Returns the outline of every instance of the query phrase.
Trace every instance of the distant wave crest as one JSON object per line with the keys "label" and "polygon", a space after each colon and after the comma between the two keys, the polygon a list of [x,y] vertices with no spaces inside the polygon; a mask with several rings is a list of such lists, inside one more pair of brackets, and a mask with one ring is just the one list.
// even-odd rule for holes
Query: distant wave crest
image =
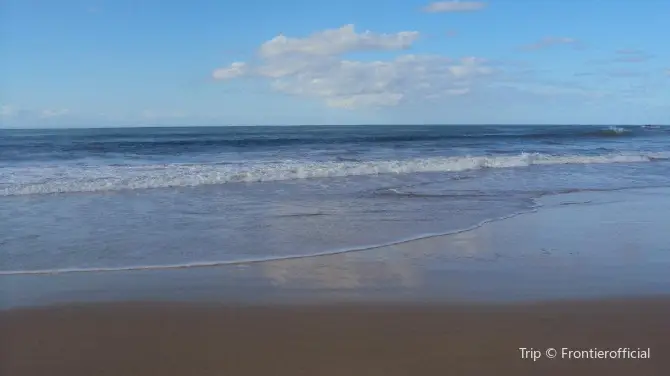
{"label": "distant wave crest", "polygon": [[403,174],[429,172],[453,172],[491,168],[510,168],[537,165],[629,163],[648,162],[670,159],[670,153],[622,154],[607,154],[591,156],[579,155],[553,155],[524,153],[519,155],[503,156],[469,156],[422,158],[405,160],[317,162],[291,161],[242,165],[216,164],[175,164],[132,166],[87,166],[13,167],[0,169],[0,196],[107,191],[177,187],[187,187],[238,182],[257,182],[388,174]]}
{"label": "distant wave crest", "polygon": [[608,128],[598,131],[597,134],[605,136],[616,136],[628,134],[632,132],[630,129],[626,129],[621,127],[612,126]]}

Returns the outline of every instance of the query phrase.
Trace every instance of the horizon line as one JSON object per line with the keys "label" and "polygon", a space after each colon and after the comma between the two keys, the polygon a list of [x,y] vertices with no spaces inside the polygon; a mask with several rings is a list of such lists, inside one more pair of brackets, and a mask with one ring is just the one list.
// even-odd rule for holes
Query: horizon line
{"label": "horizon line", "polygon": [[643,126],[647,125],[662,126],[670,126],[670,124],[630,123],[626,124],[620,123],[529,123],[472,123],[468,124],[450,123],[426,123],[422,124],[416,123],[363,123],[357,124],[347,123],[345,124],[246,124],[208,125],[150,125],[128,126],[123,125],[105,126],[77,126],[55,127],[7,127],[0,124],[0,130],[62,130],[85,129],[132,129],[175,128],[213,128],[236,127],[327,127],[350,126],[419,126],[481,126]]}

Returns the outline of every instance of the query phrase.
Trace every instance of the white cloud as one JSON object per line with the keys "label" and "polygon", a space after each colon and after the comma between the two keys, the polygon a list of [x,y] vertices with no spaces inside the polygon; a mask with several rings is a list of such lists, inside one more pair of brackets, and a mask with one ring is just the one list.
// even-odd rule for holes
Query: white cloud
{"label": "white cloud", "polygon": [[294,74],[287,74],[273,84],[276,89],[286,93],[320,98],[330,107],[353,108],[375,106],[394,106],[405,100],[419,98],[465,94],[464,86],[469,85],[471,80],[479,76],[493,73],[493,69],[484,65],[482,60],[471,58],[465,58],[458,61],[442,57],[405,55],[390,61],[378,61],[366,62],[343,60],[332,61],[330,65],[317,66],[316,69],[307,69]]}
{"label": "white cloud", "polygon": [[665,74],[669,76],[670,76],[670,68],[669,68],[665,70]]}
{"label": "white cloud", "polygon": [[406,101],[462,95],[469,93],[482,77],[492,75],[495,71],[485,60],[473,57],[456,59],[440,56],[402,55],[390,60],[362,61],[345,59],[340,55],[353,51],[386,50],[400,50],[410,47],[418,36],[418,32],[402,32],[393,34],[355,33],[353,25],[346,25],[341,28],[317,33],[303,39],[278,36],[260,46],[260,62],[252,67],[240,62],[215,70],[212,76],[222,80],[231,79],[245,75],[259,76],[269,79],[274,89],[288,94],[319,99],[330,107],[349,108],[394,106]]}
{"label": "white cloud", "polygon": [[476,11],[484,9],[486,7],[486,3],[479,1],[456,1],[445,1],[435,2],[428,5],[423,8],[424,12],[434,13],[447,12],[455,12]]}
{"label": "white cloud", "polygon": [[573,45],[579,42],[575,38],[562,37],[548,37],[540,40],[534,43],[527,45],[523,46],[522,49],[528,51],[538,50],[559,45]]}
{"label": "white cloud", "polygon": [[229,67],[217,69],[212,73],[213,79],[228,79],[242,76],[246,73],[247,67],[246,63],[242,62],[233,62]]}
{"label": "white cloud", "polygon": [[280,35],[262,44],[259,50],[260,57],[269,58],[289,54],[299,54],[328,56],[357,51],[384,50],[398,50],[408,48],[419,36],[418,31],[407,31],[391,34],[378,34],[367,31],[360,33],[356,33],[354,25],[349,24],[336,29],[325,30],[313,34],[306,38],[290,38]]}

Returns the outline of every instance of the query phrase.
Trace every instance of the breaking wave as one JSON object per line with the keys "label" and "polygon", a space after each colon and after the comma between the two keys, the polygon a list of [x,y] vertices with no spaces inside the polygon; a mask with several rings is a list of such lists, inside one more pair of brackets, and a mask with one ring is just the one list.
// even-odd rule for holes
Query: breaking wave
{"label": "breaking wave", "polygon": [[637,163],[670,159],[670,152],[665,153],[582,155],[570,155],[524,154],[507,156],[468,156],[421,158],[404,160],[317,162],[291,161],[234,165],[228,164],[173,164],[130,166],[63,166],[41,167],[11,167],[0,169],[0,196],[78,192],[89,192],[178,187],[187,187],[238,182],[257,182],[388,174],[402,174],[436,172],[455,172],[491,168],[504,168],[525,167],[533,165],[579,164]]}
{"label": "breaking wave", "polygon": [[626,129],[621,127],[612,126],[607,129],[598,131],[599,134],[606,136],[614,136],[623,135],[628,133],[632,133],[630,129]]}

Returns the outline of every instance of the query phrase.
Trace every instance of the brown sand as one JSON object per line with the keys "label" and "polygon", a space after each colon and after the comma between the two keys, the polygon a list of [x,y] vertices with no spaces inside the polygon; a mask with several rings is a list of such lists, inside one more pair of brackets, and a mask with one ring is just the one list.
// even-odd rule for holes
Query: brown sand
{"label": "brown sand", "polygon": [[[548,303],[499,306],[445,306],[369,305],[240,307],[178,303],[128,303],[94,304],[0,311],[0,372],[1,376],[36,375],[92,376],[97,375],[184,375],[195,376],[218,375],[363,375],[367,376],[428,375],[670,375],[670,299]],[[519,347],[549,348],[651,348],[650,359],[551,360],[544,358],[535,361],[521,359]]]}

